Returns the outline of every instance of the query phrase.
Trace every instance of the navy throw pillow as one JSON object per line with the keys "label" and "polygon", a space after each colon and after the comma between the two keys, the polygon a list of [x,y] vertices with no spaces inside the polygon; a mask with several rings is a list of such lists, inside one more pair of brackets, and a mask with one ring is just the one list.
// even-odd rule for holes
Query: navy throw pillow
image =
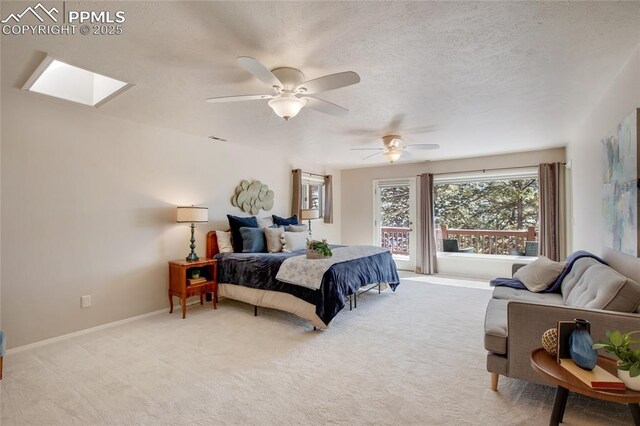
{"label": "navy throw pillow", "polygon": [[243,246],[242,253],[253,253],[266,252],[266,242],[265,235],[263,230],[259,228],[241,227],[240,232],[242,236]]}
{"label": "navy throw pillow", "polygon": [[297,215],[294,215],[289,218],[284,218],[274,215],[273,214],[273,219],[274,225],[278,226],[298,225],[299,224]]}
{"label": "navy throw pillow", "polygon": [[234,251],[238,253],[243,251],[243,243],[242,236],[240,232],[240,227],[258,228],[257,220],[255,216],[247,217],[240,217],[229,215],[227,215],[232,237],[232,244]]}

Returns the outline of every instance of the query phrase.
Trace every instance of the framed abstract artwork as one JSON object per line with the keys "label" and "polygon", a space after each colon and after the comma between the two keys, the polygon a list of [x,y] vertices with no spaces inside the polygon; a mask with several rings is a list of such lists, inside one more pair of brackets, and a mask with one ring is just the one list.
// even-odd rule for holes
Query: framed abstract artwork
{"label": "framed abstract artwork", "polygon": [[640,164],[638,160],[638,154],[640,150],[640,141],[638,132],[640,116],[640,109],[637,109],[627,117],[606,137],[602,141],[604,150],[603,187],[603,214],[605,229],[605,245],[610,248],[637,257],[640,253],[640,237],[638,225],[640,174]]}

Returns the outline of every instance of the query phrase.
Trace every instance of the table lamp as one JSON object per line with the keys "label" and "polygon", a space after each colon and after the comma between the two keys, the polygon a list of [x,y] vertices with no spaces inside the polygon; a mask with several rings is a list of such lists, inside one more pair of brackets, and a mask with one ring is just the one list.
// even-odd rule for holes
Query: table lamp
{"label": "table lamp", "polygon": [[196,261],[200,259],[195,252],[195,239],[194,237],[195,223],[199,223],[208,222],[208,207],[184,206],[179,206],[177,209],[177,223],[191,223],[191,234],[190,245],[191,251],[186,258],[187,261]]}
{"label": "table lamp", "polygon": [[319,219],[320,217],[320,213],[319,209],[302,209],[300,212],[300,216],[301,220],[308,220],[309,236],[310,240],[312,235],[311,226],[311,220]]}

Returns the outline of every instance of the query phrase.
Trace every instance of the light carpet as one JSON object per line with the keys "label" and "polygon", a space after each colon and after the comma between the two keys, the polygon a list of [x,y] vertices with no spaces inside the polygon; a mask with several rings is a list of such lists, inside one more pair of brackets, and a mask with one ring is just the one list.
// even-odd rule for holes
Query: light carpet
{"label": "light carpet", "polygon": [[[186,320],[182,320],[179,313],[159,315],[6,356],[1,398],[2,425],[205,424],[395,424],[429,425],[450,424],[548,424],[554,393],[553,389],[501,377],[498,393],[490,391],[483,346],[483,318],[490,291],[404,280],[396,292],[369,293],[360,297],[357,310],[340,312],[328,330],[314,332],[308,324],[294,316],[264,308],[256,318],[250,305],[222,300],[217,311],[208,306],[189,306]],[[565,416],[565,425],[631,424],[631,417],[626,406],[570,395]]]}

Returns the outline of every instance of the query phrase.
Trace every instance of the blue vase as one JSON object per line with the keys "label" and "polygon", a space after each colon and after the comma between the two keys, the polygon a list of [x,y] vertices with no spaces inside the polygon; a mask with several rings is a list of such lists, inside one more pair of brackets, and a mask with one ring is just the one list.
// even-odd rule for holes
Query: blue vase
{"label": "blue vase", "polygon": [[588,329],[589,324],[588,321],[580,319],[576,319],[576,326],[569,338],[569,352],[572,360],[580,367],[586,370],[591,370],[596,366],[598,358],[598,352],[592,348],[593,342]]}

